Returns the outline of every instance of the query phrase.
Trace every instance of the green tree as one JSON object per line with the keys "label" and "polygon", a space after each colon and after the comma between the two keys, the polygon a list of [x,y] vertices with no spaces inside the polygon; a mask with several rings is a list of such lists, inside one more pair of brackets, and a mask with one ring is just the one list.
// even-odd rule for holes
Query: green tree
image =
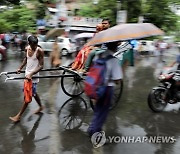
{"label": "green tree", "polygon": [[0,20],[0,34],[11,30],[12,26],[11,28],[11,24],[10,26],[6,21],[7,20],[1,19]]}
{"label": "green tree", "polygon": [[6,5],[10,4],[19,5],[20,4],[20,0],[1,0],[0,3],[0,5]]}
{"label": "green tree", "polygon": [[110,1],[103,0],[99,0],[98,4],[96,5],[95,5],[91,2],[87,4],[83,5],[78,13],[78,15],[88,17],[97,17],[101,18],[108,17],[112,22],[112,24],[115,24],[116,18],[116,13],[117,9],[116,4],[116,0],[108,0]]}
{"label": "green tree", "polygon": [[[11,31],[17,31],[21,32],[25,30],[32,32],[33,30],[33,33],[36,29],[36,19],[41,19],[45,18],[45,13],[46,7],[44,4],[46,0],[43,1],[43,3],[38,2],[40,1],[34,0],[26,0],[29,1],[34,7],[34,9],[29,9],[25,7],[27,6],[21,5],[12,5],[13,7],[13,9],[0,12],[0,19],[4,19],[0,21],[0,28],[1,34],[2,32]],[[10,4],[9,2],[8,5]],[[3,2],[5,2],[4,0]],[[7,28],[4,28],[5,27]]]}
{"label": "green tree", "polygon": [[141,0],[121,0],[122,4],[122,5],[121,9],[123,10],[127,10],[127,22],[131,23],[131,22],[135,23],[133,22],[138,22],[138,18],[142,13],[141,4],[142,4]]}
{"label": "green tree", "polygon": [[[46,9],[46,5],[45,5],[47,1],[48,0],[37,0],[39,1],[35,0],[26,0],[32,3],[31,4],[35,7],[35,11],[36,19],[44,19],[46,15],[46,12],[45,14],[47,7]],[[54,3],[54,0],[51,0],[52,3]]]}
{"label": "green tree", "polygon": [[37,2],[41,3],[54,3],[58,0],[26,0],[32,2],[34,1],[35,2],[39,1]]}
{"label": "green tree", "polygon": [[[20,5],[20,0],[0,0],[0,5],[12,5],[10,4],[15,5]],[[28,2],[33,2],[46,3],[54,3],[57,1],[55,0],[25,0]]]}
{"label": "green tree", "polygon": [[[117,0],[99,0],[98,4],[96,5],[95,6],[92,2],[82,6],[78,14],[79,15],[89,17],[101,17],[99,18],[107,17],[112,20],[112,25],[115,25],[116,23],[117,9]],[[136,22],[138,21],[138,17],[141,13],[141,0],[121,0],[122,5],[121,8],[127,10],[128,15],[127,21],[130,22]]]}
{"label": "green tree", "polygon": [[[128,23],[133,22],[138,22],[138,17],[142,14],[145,18],[145,22],[149,22],[152,23],[161,28],[166,32],[171,31],[178,31],[178,18],[170,9],[170,5],[174,4],[176,5],[180,5],[180,1],[178,0],[121,0],[121,10],[127,10],[127,21]],[[112,25],[116,25],[117,0],[108,0],[110,1],[104,0],[99,0],[98,4],[96,5],[95,5],[91,2],[84,5],[83,5],[78,13],[78,15],[89,17],[101,17],[99,18],[107,17],[112,20]]]}
{"label": "green tree", "polygon": [[180,1],[178,0],[168,0],[169,3],[173,4],[180,5]]}
{"label": "green tree", "polygon": [[36,7],[36,12],[35,10],[36,14],[36,18],[39,19],[43,19],[46,15],[45,10],[46,12],[46,7],[42,4],[37,4]]}
{"label": "green tree", "polygon": [[[9,10],[2,12],[1,12],[0,16],[1,22],[0,27],[1,31],[5,32],[10,30],[11,31],[17,31],[21,32],[26,30],[29,31],[30,31],[36,28],[35,21],[35,12],[32,10],[28,9],[24,7],[19,7],[11,10]],[[7,29],[3,29],[4,25],[5,25]]]}
{"label": "green tree", "polygon": [[144,15],[147,21],[153,23],[164,30],[167,31],[175,30],[176,28],[177,17],[170,9],[169,4],[169,0],[157,0],[159,1],[153,0],[148,0],[146,3],[146,10],[144,11],[145,13]]}

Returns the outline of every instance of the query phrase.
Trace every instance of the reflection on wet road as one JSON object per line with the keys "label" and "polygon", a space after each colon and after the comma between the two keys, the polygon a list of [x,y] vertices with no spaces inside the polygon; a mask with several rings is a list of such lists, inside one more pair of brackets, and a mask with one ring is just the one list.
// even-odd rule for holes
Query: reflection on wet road
{"label": "reflection on wet road", "polygon": [[[1,116],[0,123],[0,153],[5,154],[19,154],[23,153],[32,154],[42,154],[53,153],[52,151],[58,151],[63,154],[92,154],[145,154],[178,154],[180,149],[180,132],[179,125],[180,118],[178,110],[179,105],[167,107],[166,111],[161,113],[155,114],[148,108],[147,101],[148,94],[152,87],[156,86],[157,82],[156,78],[161,69],[166,63],[158,60],[156,57],[144,57],[136,63],[136,67],[129,67],[125,74],[123,95],[116,109],[111,111],[103,130],[106,132],[106,136],[122,137],[124,136],[139,137],[162,136],[172,136],[176,139],[175,143],[136,143],[110,143],[96,149],[92,145],[91,141],[86,132],[91,119],[93,111],[90,107],[88,99],[82,94],[81,97],[74,98],[70,98],[63,93],[61,87],[59,79],[41,79],[38,88],[39,93],[45,106],[44,114],[36,115],[32,115],[32,110],[35,110],[37,106],[33,99],[21,122],[15,125],[8,120],[8,117],[16,113],[20,108],[22,101],[22,95],[21,91],[22,85],[21,81],[16,81],[4,83],[2,78],[0,78],[0,118]],[[0,64],[0,71],[16,69],[21,62],[12,60],[5,64]]]}

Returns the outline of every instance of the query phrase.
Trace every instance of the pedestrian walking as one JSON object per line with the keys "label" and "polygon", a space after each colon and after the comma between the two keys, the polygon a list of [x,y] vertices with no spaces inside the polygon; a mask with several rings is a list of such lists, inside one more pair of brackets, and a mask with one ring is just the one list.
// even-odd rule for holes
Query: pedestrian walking
{"label": "pedestrian walking", "polygon": [[38,72],[42,69],[44,64],[44,59],[43,61],[44,55],[43,50],[39,47],[38,46],[38,41],[37,37],[33,36],[29,36],[28,38],[28,42],[29,44],[26,49],[26,55],[22,63],[22,64],[17,71],[17,73],[21,73],[20,72],[26,64],[25,77],[26,78],[24,81],[24,102],[18,114],[12,117],[8,117],[14,122],[19,122],[22,115],[26,109],[29,103],[31,103],[32,97],[34,97],[36,101],[39,106],[38,110],[37,110],[33,113],[38,113],[42,111],[43,109],[40,98],[36,92],[37,84],[39,81],[39,79],[32,79],[33,75],[39,76],[38,75],[40,74]]}
{"label": "pedestrian walking", "polygon": [[116,42],[110,42],[112,43],[107,43],[106,46],[107,47],[106,51],[99,55],[98,54],[99,58],[106,58],[110,56],[111,56],[113,57],[106,61],[106,68],[105,79],[105,83],[106,87],[104,92],[101,97],[100,97],[96,100],[95,105],[93,117],[90,125],[88,129],[88,133],[90,137],[91,136],[96,132],[97,132],[101,131],[109,112],[109,107],[110,109],[113,93],[113,87],[120,82],[123,77],[121,66],[120,67],[118,59],[112,56],[113,54],[116,50],[118,43]]}
{"label": "pedestrian walking", "polygon": [[56,36],[55,41],[53,44],[53,50],[50,54],[50,63],[52,68],[55,67],[56,67],[60,66],[61,62],[60,57],[60,49],[58,43],[58,39]]}
{"label": "pedestrian walking", "polygon": [[22,39],[20,45],[20,46],[22,53],[25,49],[27,45],[27,36],[26,32],[23,32],[22,35]]}
{"label": "pedestrian walking", "polygon": [[7,50],[9,49],[10,39],[10,33],[6,33],[4,38],[5,42],[5,46]]}

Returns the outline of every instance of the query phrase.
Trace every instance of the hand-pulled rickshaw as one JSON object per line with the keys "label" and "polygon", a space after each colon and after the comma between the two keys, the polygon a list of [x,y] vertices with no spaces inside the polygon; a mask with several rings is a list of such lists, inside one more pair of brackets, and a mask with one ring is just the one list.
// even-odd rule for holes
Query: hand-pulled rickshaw
{"label": "hand-pulled rickshaw", "polygon": [[[133,64],[133,50],[128,41],[129,40],[135,39],[139,39],[145,37],[153,36],[158,35],[162,35],[163,33],[160,29],[151,24],[147,23],[144,23],[140,24],[124,24],[118,25],[98,33],[88,42],[88,46],[92,46],[105,43],[118,41],[122,42],[127,41],[126,43],[122,43],[118,48],[117,52],[113,54],[115,55],[114,56],[118,58],[122,66],[124,62],[128,60],[131,64],[132,66]],[[84,84],[83,84],[86,74],[78,71],[71,68],[71,65],[67,66],[61,66],[57,68],[54,68],[42,69],[41,72],[46,71],[57,71],[62,70],[62,74],[53,75],[39,76],[33,76],[33,78],[61,78],[61,85],[63,92],[67,95],[71,97],[75,97],[81,95],[83,92],[83,88]],[[115,107],[119,101],[120,98],[122,93],[123,87],[123,82],[121,82],[117,85],[116,85],[111,108]],[[12,80],[26,79],[24,78],[26,77],[16,77],[11,75],[16,75],[16,72],[2,72],[0,75],[5,75],[6,77],[5,81]],[[25,73],[25,71],[21,71],[21,73]],[[91,106],[93,107],[93,105],[91,102]]]}

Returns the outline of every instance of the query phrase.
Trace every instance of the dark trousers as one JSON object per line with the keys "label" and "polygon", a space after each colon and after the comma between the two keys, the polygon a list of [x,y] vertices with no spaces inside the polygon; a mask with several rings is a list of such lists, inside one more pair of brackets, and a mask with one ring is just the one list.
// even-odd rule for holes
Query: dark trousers
{"label": "dark trousers", "polygon": [[97,101],[94,109],[94,114],[90,125],[88,129],[88,132],[91,137],[95,132],[98,132],[102,130],[102,128],[103,124],[104,124],[109,112],[109,107],[110,107],[113,94],[113,87],[109,87],[111,86],[107,87],[105,94],[102,98]]}

